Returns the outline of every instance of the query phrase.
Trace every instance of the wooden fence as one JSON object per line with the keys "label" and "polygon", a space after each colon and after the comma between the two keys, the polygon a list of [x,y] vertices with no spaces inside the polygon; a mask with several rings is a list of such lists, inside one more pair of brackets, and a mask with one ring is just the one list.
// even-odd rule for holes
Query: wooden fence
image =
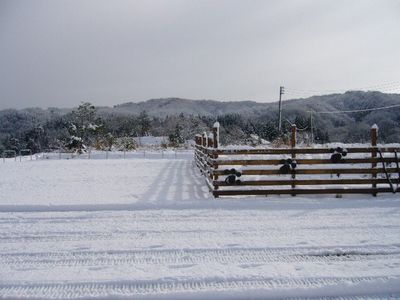
{"label": "wooden fence", "polygon": [[231,149],[219,147],[219,124],[215,123],[211,133],[204,133],[195,137],[195,162],[203,175],[210,190],[214,196],[257,195],[289,194],[294,196],[298,194],[371,194],[375,196],[379,193],[389,192],[394,193],[400,191],[399,183],[400,173],[398,152],[400,151],[400,147],[377,146],[378,128],[375,124],[371,129],[371,146],[345,148],[341,147],[327,148],[329,147],[310,148],[296,147],[296,126],[292,125],[291,136],[291,147],[285,148],[271,148]]}

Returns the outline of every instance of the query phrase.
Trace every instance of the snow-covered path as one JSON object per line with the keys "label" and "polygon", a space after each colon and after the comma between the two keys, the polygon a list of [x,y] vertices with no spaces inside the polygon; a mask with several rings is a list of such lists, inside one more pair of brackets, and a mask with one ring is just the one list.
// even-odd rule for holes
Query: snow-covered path
{"label": "snow-covered path", "polygon": [[[0,298],[112,298],[130,296],[137,298],[254,298],[271,299],[293,297],[304,298],[313,297],[320,298],[333,296],[343,299],[371,299],[400,298],[400,201],[396,194],[374,198],[367,196],[341,198],[273,197],[265,199],[210,199],[190,161],[153,161],[153,171],[159,169],[159,185],[155,184],[151,193],[144,180],[124,178],[131,185],[127,189],[120,181],[124,172],[119,164],[102,161],[88,165],[99,169],[110,168],[122,190],[115,190],[114,203],[104,196],[98,204],[91,198],[87,184],[99,187],[93,194],[98,196],[105,188],[98,184],[103,175],[92,175],[96,185],[89,181],[81,182],[86,176],[68,177],[68,171],[63,175],[68,184],[67,195],[71,195],[70,188],[75,187],[77,197],[68,201],[64,184],[53,188],[48,194],[58,195],[67,202],[63,204],[58,200],[46,205],[52,199],[42,191],[45,201],[40,203],[40,191],[32,190],[31,205],[27,199],[10,195],[17,202],[13,206],[4,193],[0,195]],[[28,179],[48,165],[34,162],[24,165],[9,165],[8,176],[28,178],[23,189],[35,189]],[[143,169],[141,164],[152,165],[150,161],[125,161],[126,169]],[[3,172],[0,179],[6,190],[11,190],[12,181],[7,181]],[[137,188],[130,202],[124,196],[129,190]],[[64,162],[54,168],[59,172],[71,166]],[[30,173],[21,174],[12,169],[17,168],[30,168]],[[49,185],[53,181],[46,170],[43,175]],[[179,182],[183,184],[179,189],[173,185]],[[141,176],[151,176],[142,171]],[[146,196],[151,205],[146,206]]]}

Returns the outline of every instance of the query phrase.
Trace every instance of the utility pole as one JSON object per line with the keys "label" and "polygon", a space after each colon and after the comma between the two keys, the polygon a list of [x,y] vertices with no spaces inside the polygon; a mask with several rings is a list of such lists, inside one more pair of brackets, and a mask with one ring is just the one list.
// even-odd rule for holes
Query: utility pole
{"label": "utility pole", "polygon": [[278,124],[278,130],[280,134],[282,130],[281,124],[282,122],[282,96],[284,93],[284,87],[282,86],[280,86],[279,101],[279,107]]}
{"label": "utility pole", "polygon": [[313,145],[314,141],[314,130],[313,126],[314,128],[313,119],[313,113],[311,109],[310,111],[310,124],[311,138],[311,142]]}

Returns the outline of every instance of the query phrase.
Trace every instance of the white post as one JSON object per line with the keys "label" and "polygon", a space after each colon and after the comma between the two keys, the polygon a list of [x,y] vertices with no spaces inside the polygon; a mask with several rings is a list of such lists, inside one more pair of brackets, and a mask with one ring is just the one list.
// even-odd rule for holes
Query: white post
{"label": "white post", "polygon": [[213,126],[213,140],[214,148],[218,148],[219,146],[219,130],[220,126],[219,122],[215,122]]}

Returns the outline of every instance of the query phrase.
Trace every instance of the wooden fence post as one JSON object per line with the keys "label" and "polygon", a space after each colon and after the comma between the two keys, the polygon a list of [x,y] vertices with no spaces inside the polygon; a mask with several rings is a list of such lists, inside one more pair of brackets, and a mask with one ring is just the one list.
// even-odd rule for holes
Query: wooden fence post
{"label": "wooden fence post", "polygon": [[201,148],[201,151],[203,154],[206,153],[206,149],[205,149],[207,146],[207,133],[205,132],[203,132],[202,137],[202,144],[203,148]]}
{"label": "wooden fence post", "polygon": [[[296,138],[297,128],[295,124],[292,124],[291,131],[291,147],[293,150],[296,146]],[[292,173],[292,180],[295,180],[296,176],[295,174],[295,170],[293,168]],[[295,161],[296,156],[295,152],[293,151],[291,155],[293,161],[294,159]],[[291,184],[293,190],[295,188],[295,184],[293,183]],[[292,194],[292,196],[295,196],[295,194]]]}
{"label": "wooden fence post", "polygon": [[[296,136],[297,128],[295,124],[292,124],[291,131],[291,148],[295,148],[296,144]],[[295,153],[293,153],[292,156],[292,158],[295,158]]]}
{"label": "wooden fence post", "polygon": [[[371,144],[372,148],[371,155],[372,158],[376,158],[377,156],[377,151],[376,146],[377,148],[378,131],[378,127],[375,123],[371,128]],[[377,196],[376,187],[377,189],[377,184],[373,182],[372,187],[375,191],[371,194],[375,197]],[[373,162],[371,166],[373,168],[371,169],[376,169],[377,165],[377,163]],[[375,179],[377,178],[377,173],[375,172],[372,173],[372,178]]]}
{"label": "wooden fence post", "polygon": [[197,134],[195,136],[195,141],[196,145],[201,145],[201,135]]}
{"label": "wooden fence post", "polygon": [[[218,169],[218,163],[215,162],[216,159],[218,159],[218,153],[215,151],[218,149],[219,145],[219,129],[220,125],[219,122],[215,122],[212,129],[213,137],[213,145],[214,151],[213,156],[212,156],[214,160],[213,167],[214,170]],[[213,178],[214,182],[218,180],[218,175],[214,175]],[[217,186],[214,186],[215,191],[216,190],[220,187]],[[214,197],[218,198],[218,195],[214,195]]]}
{"label": "wooden fence post", "polygon": [[213,126],[212,133],[213,131],[213,140],[214,148],[217,149],[218,149],[219,145],[219,129],[220,125],[219,122],[215,122]]}
{"label": "wooden fence post", "polygon": [[[197,161],[198,157],[197,152],[198,148],[196,146],[201,146],[201,135],[197,134],[195,136],[195,145],[194,157]],[[164,159],[164,152],[162,152],[162,156]]]}

